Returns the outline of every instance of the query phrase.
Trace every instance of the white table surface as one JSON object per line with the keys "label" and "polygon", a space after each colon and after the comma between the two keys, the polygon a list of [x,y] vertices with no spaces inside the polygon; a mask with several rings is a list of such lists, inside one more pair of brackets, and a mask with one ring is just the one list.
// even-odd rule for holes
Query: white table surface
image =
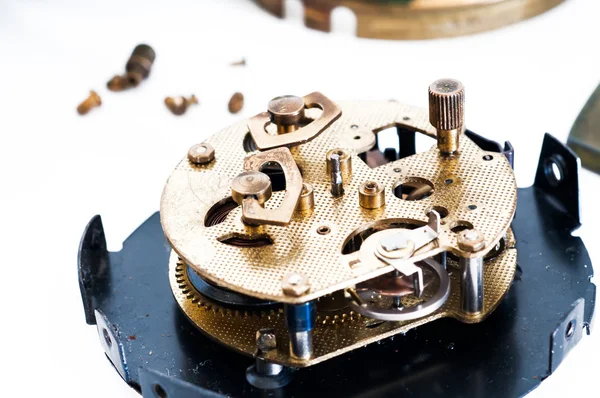
{"label": "white table surface", "polygon": [[[297,4],[292,4],[290,20],[284,21],[269,16],[247,0],[117,1],[90,2],[25,0],[0,2],[0,234],[1,343],[3,396],[136,397],[104,357],[94,327],[85,325],[76,272],[77,247],[84,227],[93,214],[102,214],[109,250],[120,250],[121,242],[158,207],[162,187],[172,168],[189,147],[235,121],[263,110],[270,97],[291,93],[302,95],[317,89],[333,99],[394,99],[414,105],[427,106],[427,86],[438,77],[456,77],[467,87],[467,126],[490,139],[510,140],[516,148],[515,166],[519,187],[532,184],[543,134],[548,131],[564,141],[577,114],[600,80],[599,28],[600,2],[593,0],[572,0],[538,18],[493,32],[449,40],[402,42],[367,40],[351,37],[343,19],[332,36],[308,30],[301,25]],[[585,337],[556,372],[530,396],[598,396],[600,332]],[[145,41],[154,47],[158,56],[149,79],[137,89],[122,93],[109,93],[104,86],[109,78],[121,71],[134,45]],[[584,226],[577,232],[584,240],[597,270],[600,265],[597,225],[600,219],[597,209],[600,177],[583,170],[580,179]],[[168,112],[163,103],[164,96],[195,93],[202,103],[179,119]],[[102,107],[81,118],[74,109],[92,88],[98,91],[103,101]],[[243,113],[232,117],[227,111],[227,101],[235,90],[247,95]],[[229,68],[228,63],[244,56],[249,60],[247,68]]]}

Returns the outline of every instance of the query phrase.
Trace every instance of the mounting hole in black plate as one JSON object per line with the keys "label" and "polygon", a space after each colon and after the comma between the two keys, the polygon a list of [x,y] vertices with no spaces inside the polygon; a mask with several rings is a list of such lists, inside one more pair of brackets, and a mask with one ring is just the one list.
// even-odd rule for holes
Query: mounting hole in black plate
{"label": "mounting hole in black plate", "polygon": [[565,179],[564,162],[562,158],[558,155],[553,155],[544,161],[544,173],[549,183],[552,187],[556,187],[562,183]]}
{"label": "mounting hole in black plate", "polygon": [[153,390],[156,397],[159,398],[167,398],[168,396],[168,395],[164,389],[158,384],[154,384],[153,386]]}

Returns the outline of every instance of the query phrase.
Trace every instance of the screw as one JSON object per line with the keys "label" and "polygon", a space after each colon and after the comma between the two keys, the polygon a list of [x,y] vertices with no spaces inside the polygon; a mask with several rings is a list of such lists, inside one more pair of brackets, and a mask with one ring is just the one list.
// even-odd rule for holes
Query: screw
{"label": "screw", "polygon": [[90,91],[90,93],[88,97],[77,107],[77,111],[79,115],[83,115],[87,114],[90,110],[101,105],[101,99],[99,95],[94,91]]}
{"label": "screw", "polygon": [[485,246],[485,239],[482,233],[474,229],[462,231],[457,237],[459,249],[471,252],[476,252],[482,250]]}
{"label": "screw", "polygon": [[292,132],[298,129],[301,121],[305,115],[305,106],[304,99],[300,97],[291,95],[284,95],[272,99],[268,104],[268,112],[272,121],[277,127],[278,134],[284,134]]}
{"label": "screw", "polygon": [[245,58],[241,58],[243,59],[230,63],[230,66],[246,66],[246,60]]}
{"label": "screw", "polygon": [[123,91],[131,87],[129,83],[129,81],[126,76],[122,75],[116,75],[108,82],[107,83],[107,88],[111,91],[116,92]]}
{"label": "screw", "polygon": [[275,329],[271,328],[261,329],[256,332],[256,340],[257,348],[260,352],[264,352],[272,350],[276,348],[276,340]]}
{"label": "screw", "polygon": [[172,97],[166,97],[164,101],[168,109],[175,115],[182,115],[186,112],[190,105],[198,104],[198,101],[195,95],[191,95],[191,97],[187,98],[182,96]]}
{"label": "screw", "polygon": [[241,92],[237,92],[232,95],[232,96],[228,104],[228,109],[230,113],[235,114],[239,113],[242,109],[244,105],[244,96]]}
{"label": "screw", "polygon": [[252,170],[238,174],[230,183],[232,197],[235,202],[242,205],[246,198],[254,198],[261,205],[262,205],[269,200],[272,194],[272,184],[269,176],[261,172]]}
{"label": "screw", "polygon": [[142,80],[148,77],[153,63],[156,56],[154,50],[149,45],[141,44],[135,47],[126,65],[127,77],[131,86],[134,87],[140,84]]}
{"label": "screw", "polygon": [[210,163],[215,157],[215,150],[211,145],[206,143],[198,144],[191,147],[188,151],[188,160],[192,163],[196,165],[200,165]]}
{"label": "screw", "polygon": [[307,277],[301,274],[297,273],[289,273],[284,276],[282,280],[282,289],[284,294],[297,297],[301,296],[310,290],[310,285]]}

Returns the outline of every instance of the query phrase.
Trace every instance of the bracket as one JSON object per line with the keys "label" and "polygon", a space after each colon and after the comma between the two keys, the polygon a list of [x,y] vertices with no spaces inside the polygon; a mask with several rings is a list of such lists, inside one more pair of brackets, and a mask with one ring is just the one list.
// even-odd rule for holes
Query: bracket
{"label": "bracket", "polygon": [[284,147],[263,152],[259,152],[245,159],[244,166],[244,171],[259,171],[263,165],[270,163],[276,163],[280,165],[284,173],[286,182],[286,191],[283,201],[277,209],[266,209],[254,198],[248,197],[243,200],[242,207],[242,218],[245,223],[257,225],[261,225],[266,224],[283,226],[289,224],[301,195],[303,182],[302,176],[298,167],[289,149]]}
{"label": "bracket", "polygon": [[578,343],[581,339],[583,335],[583,330],[585,327],[584,317],[585,299],[580,298],[572,304],[571,310],[561,321],[551,335],[550,352],[550,373],[553,373],[568,354]]}
{"label": "bracket", "polygon": [[580,159],[573,151],[550,134],[546,132],[544,139],[539,159],[534,185],[537,191],[542,191],[544,195],[538,195],[537,199],[549,201],[552,206],[556,208],[557,212],[565,215],[567,219],[566,226],[571,232],[581,227],[580,216],[579,183]]}
{"label": "bracket", "polygon": [[293,132],[285,134],[274,135],[270,134],[266,131],[266,127],[272,123],[270,114],[267,112],[263,112],[249,119],[248,126],[250,132],[259,150],[265,150],[284,146],[289,147],[296,146],[311,141],[333,124],[336,120],[340,118],[342,113],[341,108],[332,101],[322,94],[318,92],[314,92],[303,97],[305,109],[318,108],[322,110],[322,114],[316,119],[305,126]]}

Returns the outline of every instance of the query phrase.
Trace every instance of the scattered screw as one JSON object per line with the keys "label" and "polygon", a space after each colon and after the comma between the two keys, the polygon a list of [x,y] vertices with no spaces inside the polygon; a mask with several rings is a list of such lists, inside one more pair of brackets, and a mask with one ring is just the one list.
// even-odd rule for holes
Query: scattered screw
{"label": "scattered screw", "polygon": [[154,50],[149,45],[141,44],[135,47],[126,65],[127,78],[129,79],[130,84],[134,87],[140,84],[142,80],[148,77],[153,63],[156,56]]}
{"label": "scattered screw", "polygon": [[112,79],[107,82],[107,88],[111,91],[117,92],[126,90],[126,89],[130,88],[130,85],[128,80],[126,76],[122,75],[115,75]]}
{"label": "scattered screw", "polygon": [[188,151],[188,160],[192,163],[198,165],[209,163],[215,158],[215,150],[211,145],[206,143],[198,144],[191,147]]}
{"label": "scattered screw", "polygon": [[87,114],[90,110],[101,105],[101,99],[99,95],[94,91],[90,91],[90,93],[88,97],[77,107],[77,111],[79,115],[83,115]]}
{"label": "scattered screw", "polygon": [[190,105],[198,104],[198,101],[195,95],[190,96],[192,97],[187,98],[182,96],[170,97],[166,97],[164,101],[168,109],[175,115],[182,115],[186,112]]}
{"label": "scattered screw", "polygon": [[244,97],[242,93],[238,92],[236,92],[231,98],[228,105],[229,112],[233,114],[236,114],[241,111],[244,105]]}
{"label": "scattered screw", "polygon": [[240,59],[242,60],[236,61],[231,63],[230,66],[242,66],[242,67],[247,65],[246,60],[245,58]]}
{"label": "scattered screw", "polygon": [[122,91],[139,85],[143,79],[146,79],[149,75],[151,68],[156,56],[154,50],[149,46],[145,44],[141,44],[135,47],[126,65],[126,71],[125,75],[118,75],[113,77],[107,84],[107,88],[112,91]]}

